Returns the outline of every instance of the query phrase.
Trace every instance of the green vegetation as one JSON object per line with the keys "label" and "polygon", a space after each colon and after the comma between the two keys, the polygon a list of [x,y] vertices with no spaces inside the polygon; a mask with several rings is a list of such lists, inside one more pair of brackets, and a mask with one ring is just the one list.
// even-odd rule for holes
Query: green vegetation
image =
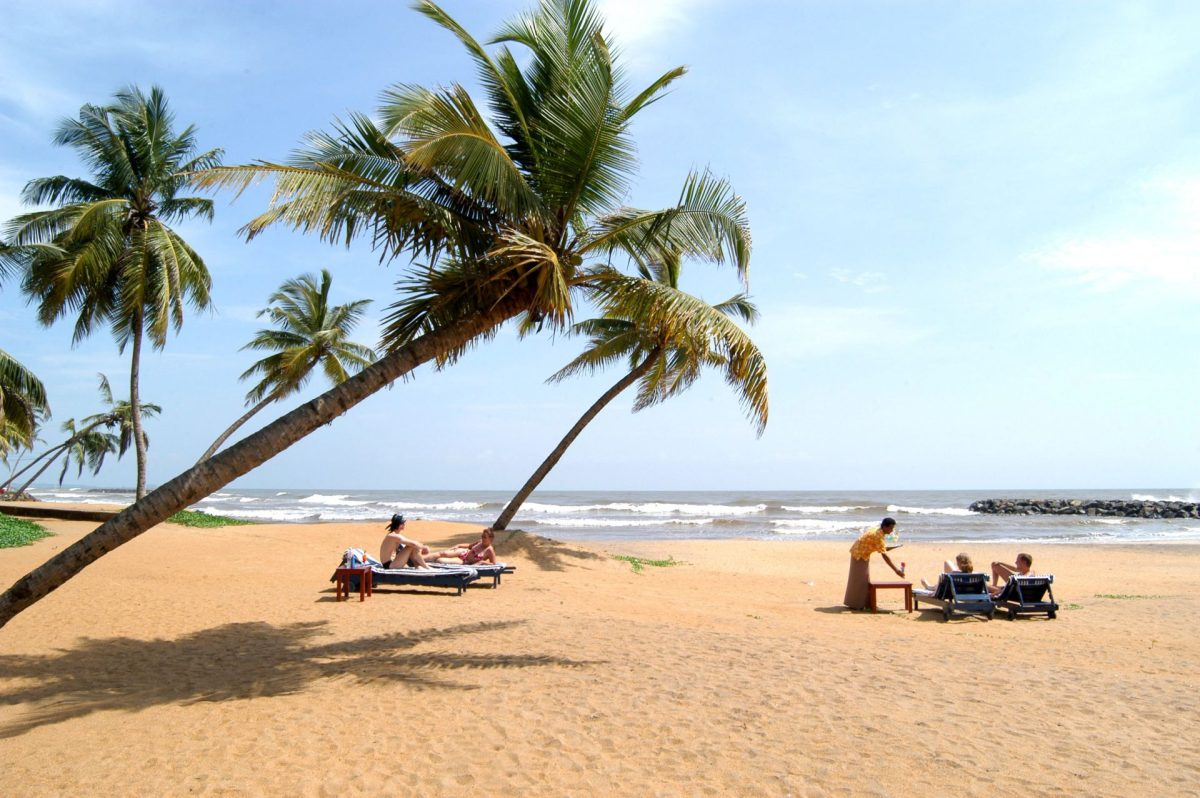
{"label": "green vegetation", "polygon": [[302,389],[318,364],[334,385],[344,382],[351,375],[378,359],[374,349],[348,340],[349,333],[362,317],[365,308],[372,300],[362,300],[330,307],[329,300],[332,278],[328,270],[322,270],[320,284],[311,273],[286,281],[268,300],[269,306],[258,312],[259,317],[268,316],[278,329],[263,329],[243,348],[273,353],[255,363],[241,375],[242,381],[258,374],[262,380],[246,394],[246,404],[252,407],[222,433],[196,462],[203,462],[210,458],[235,431],[266,406]]}
{"label": "green vegetation", "polygon": [[1083,609],[1083,605],[1078,604],[1074,603],[1069,603],[1063,606],[1063,610],[1076,610]]}
{"label": "green vegetation", "polygon": [[[44,386],[35,375],[4,350],[0,349],[0,459],[6,459],[10,451],[32,447],[37,427],[41,418],[49,414],[49,407]],[[5,259],[0,255],[0,277],[5,273]]]}
{"label": "green vegetation", "polygon": [[1161,595],[1139,594],[1095,594],[1096,598],[1123,600],[1161,599],[1168,597]]}
{"label": "green vegetation", "polygon": [[[745,203],[729,182],[701,168],[685,176],[676,203],[654,211],[625,204],[637,182],[633,121],[687,71],[676,66],[637,92],[620,62],[591,0],[548,0],[510,22],[483,45],[431,0],[419,0],[417,9],[464,45],[486,102],[478,104],[463,84],[443,80],[432,89],[403,80],[386,91],[377,114],[353,113],[326,132],[313,132],[288,163],[257,162],[230,168],[216,166],[215,150],[181,165],[173,155],[192,149],[192,128],[165,154],[157,146],[170,126],[161,94],[122,93],[114,110],[89,107],[58,136],[65,143],[93,139],[107,143],[88,158],[104,174],[144,173],[162,179],[130,200],[106,204],[109,188],[57,177],[31,183],[25,193],[36,204],[66,201],[48,217],[17,217],[1,250],[24,251],[20,271],[36,278],[26,288],[47,320],[78,310],[77,338],[85,338],[95,325],[108,324],[131,351],[131,404],[139,408],[137,369],[143,332],[160,347],[172,323],[181,324],[185,302],[199,311],[208,305],[208,276],[202,262],[164,223],[188,216],[210,217],[211,201],[174,197],[187,179],[193,188],[242,191],[266,179],[275,183],[267,209],[241,228],[248,240],[280,226],[344,246],[366,241],[379,261],[411,264],[397,277],[397,299],[384,311],[379,361],[255,432],[246,446],[228,447],[203,464],[162,483],[147,500],[159,518],[244,475],[427,362],[445,367],[513,321],[521,335],[565,332],[585,305],[636,319],[651,330],[678,317],[679,306],[650,281],[617,269],[696,260],[730,267],[746,283],[752,244]],[[147,513],[118,515],[85,537],[82,556],[41,566],[0,595],[0,627],[101,556],[147,531]],[[75,287],[52,277],[108,277],[100,262],[125,264],[111,282]],[[87,254],[87,275],[47,267],[62,249],[65,268]],[[153,164],[137,170],[122,153],[154,153]],[[145,290],[167,282],[141,279],[169,275],[176,292]],[[144,497],[144,446],[139,453],[138,498]],[[160,269],[166,255],[177,256],[179,268]],[[140,415],[134,441],[141,447]],[[126,98],[141,111],[125,110]]]}
{"label": "green vegetation", "polygon": [[628,562],[631,566],[634,573],[641,573],[644,567],[649,566],[662,568],[685,564],[681,561],[677,561],[672,557],[665,559],[650,559],[642,558],[626,555],[611,555],[612,559]]}
{"label": "green vegetation", "polygon": [[0,548],[5,548],[29,545],[38,540],[53,535],[40,525],[30,521],[0,514]]}
{"label": "green vegetation", "polygon": [[208,528],[242,525],[252,525],[258,522],[193,511],[183,510],[178,512],[166,519],[167,522],[191,527]]}
{"label": "green vegetation", "polygon": [[[593,373],[613,363],[626,363],[629,371],[589,407],[522,487],[491,526],[503,530],[521,507],[582,431],[613,399],[637,382],[638,388],[633,408],[634,413],[682,393],[697,380],[704,366],[723,372],[727,383],[734,388],[761,436],[768,418],[767,369],[763,356],[755,344],[732,319],[754,322],[759,313],[744,292],[714,306],[679,289],[681,258],[670,253],[658,261],[638,266],[641,284],[622,301],[611,296],[601,302],[603,316],[574,325],[572,332],[590,337],[586,350],[549,379],[554,383],[580,373]],[[657,310],[652,320],[637,294],[653,297]]]}
{"label": "green vegetation", "polygon": [[99,327],[110,327],[120,353],[129,350],[131,425],[137,464],[136,498],[140,501],[146,494],[146,446],[142,428],[142,405],[139,393],[141,356],[144,337],[156,349],[164,348],[169,329],[180,330],[187,305],[198,311],[208,309],[211,278],[203,261],[170,225],[194,218],[212,220],[213,200],[180,194],[190,173],[219,165],[221,150],[198,153],[192,125],[177,133],[163,90],[154,86],[148,94],[132,86],[117,93],[109,106],[83,105],[76,119],[65,119],[56,130],[55,143],[73,148],[92,171],[92,181],[60,175],[33,179],[26,184],[21,199],[29,206],[53,206],[15,217],[4,228],[5,240],[0,246],[0,275],[13,271],[22,274],[22,290],[37,309],[38,320],[46,327],[63,318],[74,317],[73,345],[80,343]]}

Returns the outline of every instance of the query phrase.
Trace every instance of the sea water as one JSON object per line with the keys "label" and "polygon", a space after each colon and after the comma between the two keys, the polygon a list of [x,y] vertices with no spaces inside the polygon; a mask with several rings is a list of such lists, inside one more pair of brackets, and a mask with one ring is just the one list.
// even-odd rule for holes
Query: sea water
{"label": "sea water", "polygon": [[[848,540],[886,515],[896,518],[902,540],[989,543],[1200,543],[1200,519],[1153,519],[1074,516],[1021,516],[977,514],[967,509],[972,501],[988,498],[1038,498],[1197,501],[1200,491],[1184,489],[984,491],[537,491],[508,526],[552,538],[597,540],[697,538],[708,539],[746,538],[769,540]],[[198,502],[192,510],[261,522],[308,523],[357,521],[385,523],[397,511],[411,518],[490,525],[511,498],[511,492],[458,490],[244,489],[225,488]],[[131,490],[56,487],[32,491],[35,497],[49,501],[128,504],[134,499]]]}

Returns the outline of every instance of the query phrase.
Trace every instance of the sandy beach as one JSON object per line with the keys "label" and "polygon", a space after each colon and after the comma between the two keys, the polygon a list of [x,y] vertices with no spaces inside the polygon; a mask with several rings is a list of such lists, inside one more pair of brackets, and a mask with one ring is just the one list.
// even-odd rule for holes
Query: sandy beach
{"label": "sandy beach", "polygon": [[[885,593],[885,613],[852,613],[841,608],[849,543],[708,541],[566,544],[526,535],[501,540],[501,558],[518,568],[499,589],[433,590],[382,588],[366,601],[335,602],[329,578],[345,546],[376,548],[383,532],[377,523],[189,528],[164,524],[102,559],[0,631],[0,762],[8,795],[273,795],[818,796],[997,795],[1195,795],[1200,781],[1200,737],[1191,728],[1200,711],[1200,644],[1193,625],[1200,612],[1200,546],[1034,546],[1037,571],[1056,573],[1055,595],[1064,608],[1057,619],[942,621],[938,612],[904,613],[898,592]],[[28,547],[0,550],[0,579],[6,585],[94,527],[91,523],[51,521],[54,536]],[[902,551],[912,579],[934,575],[950,549],[909,543]],[[415,521],[408,532],[434,546],[466,541],[476,527]],[[641,570],[609,555],[676,559],[679,565]],[[1013,558],[1012,545],[971,548],[976,563]]]}

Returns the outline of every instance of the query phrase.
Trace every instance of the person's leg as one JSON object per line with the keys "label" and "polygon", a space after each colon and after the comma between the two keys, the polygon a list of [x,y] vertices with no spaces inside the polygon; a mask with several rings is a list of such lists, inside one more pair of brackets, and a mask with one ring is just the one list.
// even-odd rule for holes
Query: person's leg
{"label": "person's leg", "polygon": [[410,564],[416,551],[415,545],[408,543],[398,549],[392,563],[392,568],[403,568]]}
{"label": "person's leg", "polygon": [[943,564],[943,573],[952,573],[957,571],[956,563],[950,560],[946,560]]}
{"label": "person's leg", "polygon": [[[409,563],[416,568],[424,568],[428,570],[429,566],[422,553],[421,549],[414,545],[410,554]],[[427,554],[429,549],[424,549]]]}

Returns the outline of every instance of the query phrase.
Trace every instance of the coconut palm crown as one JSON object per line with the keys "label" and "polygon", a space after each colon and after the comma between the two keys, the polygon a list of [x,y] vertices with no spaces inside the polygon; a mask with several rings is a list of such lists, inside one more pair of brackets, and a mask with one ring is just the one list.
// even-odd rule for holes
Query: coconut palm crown
{"label": "coconut palm crown", "polygon": [[6,459],[9,452],[18,447],[27,448],[31,446],[40,420],[50,414],[49,405],[43,384],[33,373],[5,351],[0,349],[0,460]]}
{"label": "coconut palm crown", "polygon": [[212,200],[181,195],[188,173],[220,164],[220,149],[198,153],[193,126],[176,133],[164,91],[154,86],[147,95],[135,86],[117,93],[110,106],[83,105],[77,118],[61,122],[54,143],[75,149],[92,172],[92,180],[57,176],[30,180],[21,195],[27,204],[56,206],[16,217],[7,224],[0,254],[0,275],[16,269],[23,273],[23,289],[36,304],[39,321],[48,326],[62,317],[75,317],[73,344],[89,336],[99,324],[109,324],[121,352],[132,343],[130,376],[135,448],[138,460],[137,497],[145,494],[146,469],[138,384],[142,340],[145,335],[156,348],[164,347],[169,328],[182,326],[185,303],[201,310],[209,305],[210,276],[200,257],[169,225],[193,216],[212,220]]}
{"label": "coconut palm crown", "polygon": [[[198,177],[200,185],[243,188],[260,179],[275,178],[272,206],[243,229],[251,239],[272,225],[282,224],[347,243],[362,235],[369,236],[384,261],[406,253],[425,262],[400,281],[401,297],[389,310],[382,344],[390,350],[420,335],[477,314],[520,315],[523,328],[565,329],[572,320],[575,288],[604,288],[597,270],[615,258],[645,265],[671,256],[732,263],[745,279],[751,242],[744,203],[726,182],[702,171],[687,176],[677,206],[653,212],[622,206],[637,162],[628,129],[634,116],[658,99],[686,69],[673,68],[638,92],[629,91],[599,17],[588,0],[547,0],[503,27],[486,48],[433,2],[419,2],[414,7],[456,36],[473,59],[487,98],[487,116],[460,84],[433,89],[401,83],[384,92],[377,119],[358,114],[336,125],[333,133],[314,133],[288,165],[267,163],[210,170]],[[528,59],[523,67],[510,47],[525,47]],[[453,347],[438,359],[454,359],[465,347]],[[494,334],[498,325],[491,325],[480,337]]]}
{"label": "coconut palm crown", "polygon": [[333,385],[340,383],[377,359],[376,353],[369,347],[348,340],[349,334],[361,319],[370,300],[359,300],[335,306],[330,305],[332,277],[328,270],[322,270],[319,282],[315,275],[307,274],[287,281],[268,298],[269,306],[259,311],[257,317],[267,316],[276,327],[259,330],[243,350],[267,351],[273,353],[257,361],[241,375],[240,379],[261,378],[245,396],[250,409],[225,430],[201,457],[200,462],[209,458],[235,431],[267,405],[301,390],[318,366]]}

